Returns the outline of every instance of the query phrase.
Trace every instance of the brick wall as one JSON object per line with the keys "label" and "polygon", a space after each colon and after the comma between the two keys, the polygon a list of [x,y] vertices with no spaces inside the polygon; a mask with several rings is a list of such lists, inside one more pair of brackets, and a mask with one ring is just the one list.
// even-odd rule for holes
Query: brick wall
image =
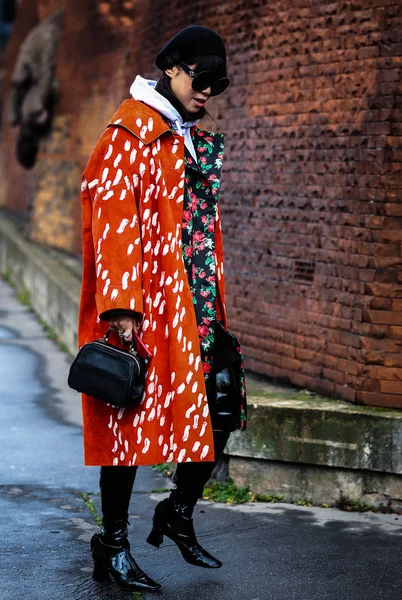
{"label": "brick wall", "polygon": [[[240,334],[250,370],[355,402],[402,407],[402,277],[401,273],[402,209],[402,127],[401,123],[402,5],[398,0],[285,0],[259,1],[201,0],[197,3],[150,1],[133,2],[70,0],[61,42],[58,73],[60,96],[53,135],[43,144],[38,164],[32,173],[21,172],[10,159],[4,178],[8,185],[4,205],[24,213],[31,197],[32,238],[78,253],[80,241],[78,182],[80,173],[98,136],[123,97],[136,73],[154,77],[153,56],[179,28],[196,22],[215,28],[227,41],[232,84],[225,96],[212,100],[210,112],[217,118],[217,128],[227,134],[222,197],[229,316],[232,328]],[[42,18],[53,3],[37,0],[37,13]],[[2,150],[9,152],[11,133],[4,125]],[[15,29],[13,48],[21,37]]]}

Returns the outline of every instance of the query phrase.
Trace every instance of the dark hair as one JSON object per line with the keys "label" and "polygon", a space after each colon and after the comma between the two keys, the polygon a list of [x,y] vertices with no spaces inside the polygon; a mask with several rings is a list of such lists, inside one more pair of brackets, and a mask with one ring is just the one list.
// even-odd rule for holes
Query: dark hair
{"label": "dark hair", "polygon": [[[164,72],[156,84],[155,90],[166,98],[174,107],[182,117],[184,122],[193,121],[204,117],[209,114],[204,107],[195,113],[191,113],[186,110],[178,99],[174,94],[172,90],[169,76]],[[209,71],[215,74],[218,78],[226,76],[226,62],[220,57],[213,55],[205,55],[200,57],[191,58],[184,62],[189,65],[194,65],[194,70],[199,72],[204,71]],[[175,66],[179,66],[177,62]]]}
{"label": "dark hair", "polygon": [[214,55],[204,55],[197,58],[192,58],[187,61],[183,61],[190,65],[196,65],[194,70],[199,72],[204,71],[209,71],[215,74],[218,78],[226,76],[226,61],[222,58],[218,56]]}

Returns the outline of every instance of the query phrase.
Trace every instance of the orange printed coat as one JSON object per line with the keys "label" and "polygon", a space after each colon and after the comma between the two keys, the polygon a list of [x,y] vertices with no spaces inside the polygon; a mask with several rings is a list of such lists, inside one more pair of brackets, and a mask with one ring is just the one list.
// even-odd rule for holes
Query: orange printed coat
{"label": "orange printed coat", "polygon": [[[213,437],[201,360],[195,310],[181,251],[182,212],[184,193],[184,137],[173,134],[158,112],[140,102],[131,99],[123,102],[94,149],[84,172],[82,182],[83,274],[79,321],[79,346],[103,336],[109,326],[100,316],[110,309],[124,309],[143,313],[141,337],[153,355],[147,374],[144,397],[140,406],[119,410],[91,397],[83,395],[84,448],[86,465],[117,465],[126,466],[188,461],[210,461],[214,460]],[[217,317],[226,326],[224,291],[222,235],[219,212],[216,231]]]}

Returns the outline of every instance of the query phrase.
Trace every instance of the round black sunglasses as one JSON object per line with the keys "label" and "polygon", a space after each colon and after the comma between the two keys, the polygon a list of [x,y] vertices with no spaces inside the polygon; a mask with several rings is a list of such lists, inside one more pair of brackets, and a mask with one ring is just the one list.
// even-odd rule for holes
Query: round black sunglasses
{"label": "round black sunglasses", "polygon": [[209,71],[202,71],[198,74],[185,63],[181,62],[179,63],[182,68],[192,79],[192,88],[196,91],[200,92],[208,88],[212,89],[211,90],[211,96],[216,96],[222,93],[226,90],[229,85],[230,81],[227,77],[216,79],[215,75]]}

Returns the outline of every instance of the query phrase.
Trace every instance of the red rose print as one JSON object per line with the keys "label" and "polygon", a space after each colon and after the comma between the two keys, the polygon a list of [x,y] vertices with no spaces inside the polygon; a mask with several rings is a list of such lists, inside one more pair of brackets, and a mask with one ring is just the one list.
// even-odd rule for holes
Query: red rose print
{"label": "red rose print", "polygon": [[194,234],[193,239],[197,242],[203,242],[205,238],[205,236],[202,232],[198,231],[197,230]]}
{"label": "red rose print", "polygon": [[191,215],[192,217],[191,211],[188,210],[184,210],[182,214],[183,218],[183,220],[189,222],[191,219]]}
{"label": "red rose print", "polygon": [[204,325],[200,325],[199,327],[198,325],[198,333],[201,338],[205,338],[208,335],[209,331],[208,327]]}
{"label": "red rose print", "polygon": [[198,148],[198,151],[201,152],[205,152],[206,150],[206,148],[205,148],[201,146],[201,147]]}
{"label": "red rose print", "polygon": [[203,362],[203,373],[209,373],[211,370],[211,365],[209,363],[205,362]]}
{"label": "red rose print", "polygon": [[207,162],[207,158],[205,156],[201,156],[199,159],[199,160],[202,164],[206,164]]}
{"label": "red rose print", "polygon": [[209,292],[204,290],[205,291],[201,291],[200,294],[203,297],[207,297],[209,296]]}
{"label": "red rose print", "polygon": [[192,257],[193,253],[193,248],[189,246],[187,246],[185,250],[186,256],[191,257]]}

